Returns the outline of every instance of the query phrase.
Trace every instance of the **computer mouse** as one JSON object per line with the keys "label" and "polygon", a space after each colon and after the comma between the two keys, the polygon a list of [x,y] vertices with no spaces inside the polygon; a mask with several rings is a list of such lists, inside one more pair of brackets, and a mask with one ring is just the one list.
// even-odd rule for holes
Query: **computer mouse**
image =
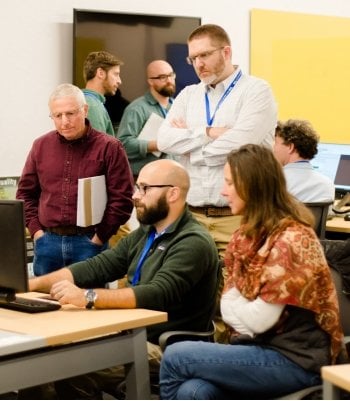
{"label": "computer mouse", "polygon": [[346,213],[348,214],[345,214],[344,219],[346,221],[350,221],[350,213]]}

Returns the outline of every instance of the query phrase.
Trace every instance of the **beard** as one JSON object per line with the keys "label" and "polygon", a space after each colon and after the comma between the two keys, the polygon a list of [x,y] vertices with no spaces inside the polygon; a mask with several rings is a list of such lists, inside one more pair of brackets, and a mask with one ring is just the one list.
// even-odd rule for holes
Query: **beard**
{"label": "beard", "polygon": [[175,85],[171,84],[169,84],[165,86],[158,90],[157,91],[159,94],[165,97],[172,97],[175,93],[176,90]]}
{"label": "beard", "polygon": [[204,78],[201,78],[201,82],[205,84],[205,85],[209,85],[211,84],[218,79],[218,76],[215,74],[212,75]]}
{"label": "beard", "polygon": [[168,216],[169,210],[169,206],[166,201],[166,196],[164,195],[160,197],[156,205],[151,206],[147,207],[145,205],[141,205],[139,202],[135,202],[136,213],[138,221],[142,224],[148,225],[152,225],[164,219]]}

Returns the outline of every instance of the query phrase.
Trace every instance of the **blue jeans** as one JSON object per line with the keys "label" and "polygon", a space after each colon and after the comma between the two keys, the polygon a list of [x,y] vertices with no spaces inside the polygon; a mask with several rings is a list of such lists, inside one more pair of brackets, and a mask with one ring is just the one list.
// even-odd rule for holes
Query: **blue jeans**
{"label": "blue jeans", "polygon": [[96,255],[108,247],[108,242],[102,246],[97,245],[91,242],[92,235],[61,236],[53,233],[45,232],[43,236],[36,240],[34,244],[34,256],[33,265],[34,275],[37,276],[43,275],[59,269],[60,268],[76,262],[82,261],[88,258]]}
{"label": "blue jeans", "polygon": [[277,351],[259,346],[253,345],[234,345],[188,341],[184,341],[168,346],[163,356],[160,369],[160,399],[179,399],[183,400],[198,399],[202,400],[217,399],[269,399],[288,394],[306,387],[320,384],[321,380],[319,374],[305,370],[285,357]]}

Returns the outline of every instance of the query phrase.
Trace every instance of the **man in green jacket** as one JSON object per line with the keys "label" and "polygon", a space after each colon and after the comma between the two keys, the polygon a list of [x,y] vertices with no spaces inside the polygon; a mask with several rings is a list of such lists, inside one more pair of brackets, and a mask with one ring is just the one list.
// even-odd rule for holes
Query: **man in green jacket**
{"label": "man in green jacket", "polygon": [[[149,163],[141,169],[137,182],[133,198],[140,227],[119,241],[115,247],[107,250],[95,257],[61,269],[51,274],[30,279],[30,290],[50,291],[51,296],[63,304],[73,304],[80,307],[109,308],[144,308],[168,312],[168,322],[149,327],[148,332],[149,349],[153,351],[158,349],[159,355],[155,359],[160,362],[161,352],[157,346],[159,334],[169,330],[206,330],[215,307],[219,261],[216,246],[208,231],[193,218],[186,204],[186,198],[190,183],[188,173],[179,163],[169,159],[163,159]],[[125,288],[117,289],[104,289],[105,283],[121,278],[127,274],[127,284]],[[109,387],[117,386],[118,381],[110,379],[113,375],[110,370],[107,380]],[[104,388],[99,376],[94,390],[100,391]],[[84,392],[78,393],[78,398],[85,398],[86,388]],[[80,376],[78,388],[83,383]],[[91,393],[92,398],[98,396]]]}

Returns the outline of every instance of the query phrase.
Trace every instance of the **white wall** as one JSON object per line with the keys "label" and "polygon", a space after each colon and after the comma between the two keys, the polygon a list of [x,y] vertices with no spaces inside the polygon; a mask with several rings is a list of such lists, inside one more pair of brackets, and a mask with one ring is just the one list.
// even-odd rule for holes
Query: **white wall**
{"label": "white wall", "polygon": [[52,128],[52,123],[48,116],[47,100],[50,93],[57,84],[64,82],[72,82],[72,33],[73,8],[90,9],[165,15],[200,16],[203,23],[216,23],[221,25],[230,33],[234,51],[234,61],[240,64],[244,70],[249,71],[249,11],[254,8],[346,17],[350,17],[350,0],[218,0],[209,6],[202,0],[176,0],[172,2],[161,0],[27,0],[3,0],[1,4],[0,25],[1,50],[3,55],[0,64],[1,87],[2,91],[0,107],[0,176],[20,175],[26,155],[34,139]]}

